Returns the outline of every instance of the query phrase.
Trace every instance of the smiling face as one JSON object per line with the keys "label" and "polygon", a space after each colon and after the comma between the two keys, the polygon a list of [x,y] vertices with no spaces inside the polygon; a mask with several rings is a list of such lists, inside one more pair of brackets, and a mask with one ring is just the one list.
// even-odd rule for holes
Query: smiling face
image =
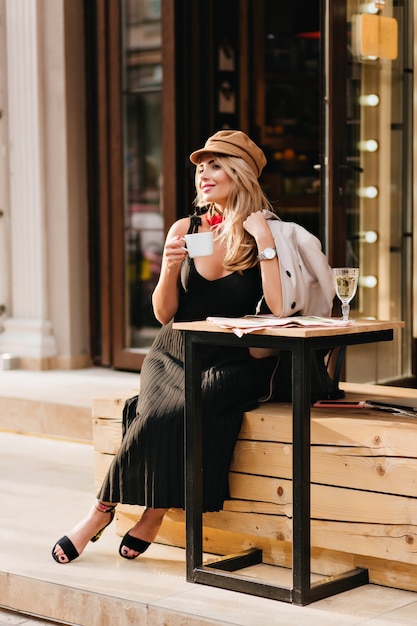
{"label": "smiling face", "polygon": [[196,173],[196,182],[199,195],[204,202],[208,204],[215,204],[218,209],[223,211],[226,205],[230,190],[231,183],[231,179],[218,162],[215,155],[211,153],[207,153],[202,156],[197,166]]}

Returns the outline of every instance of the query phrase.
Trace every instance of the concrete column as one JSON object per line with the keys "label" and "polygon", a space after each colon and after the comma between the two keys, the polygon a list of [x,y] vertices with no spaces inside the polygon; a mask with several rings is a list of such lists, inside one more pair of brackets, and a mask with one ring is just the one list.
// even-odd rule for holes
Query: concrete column
{"label": "concrete column", "polygon": [[0,333],[3,329],[3,322],[6,316],[10,306],[10,278],[9,239],[8,234],[10,229],[9,224],[9,182],[8,149],[7,94],[6,41],[5,8],[5,0],[0,0]]}
{"label": "concrete column", "polygon": [[8,97],[10,192],[11,285],[11,316],[4,323],[4,331],[0,335],[0,353],[8,352],[27,362],[29,367],[48,368],[48,360],[56,354],[56,344],[48,314],[47,279],[47,239],[45,197],[45,150],[44,129],[45,123],[42,92],[43,81],[41,56],[42,30],[39,0],[7,0],[6,5]]}

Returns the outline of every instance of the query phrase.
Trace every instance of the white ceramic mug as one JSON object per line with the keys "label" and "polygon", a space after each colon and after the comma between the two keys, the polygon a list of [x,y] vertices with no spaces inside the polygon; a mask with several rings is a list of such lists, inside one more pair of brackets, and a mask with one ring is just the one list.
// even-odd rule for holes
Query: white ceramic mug
{"label": "white ceramic mug", "polygon": [[188,234],[184,236],[188,253],[191,258],[203,256],[209,256],[213,254],[213,232],[203,232],[199,233]]}

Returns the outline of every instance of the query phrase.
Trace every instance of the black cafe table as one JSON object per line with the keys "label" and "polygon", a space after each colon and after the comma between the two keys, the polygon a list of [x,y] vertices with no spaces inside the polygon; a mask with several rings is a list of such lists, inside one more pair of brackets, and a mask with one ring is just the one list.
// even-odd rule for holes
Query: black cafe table
{"label": "black cafe table", "polygon": [[[404,327],[404,322],[397,321],[356,320],[351,326],[277,328],[252,332],[240,338],[229,329],[224,329],[206,321],[174,323],[173,327],[184,333],[185,353],[185,437],[186,537],[186,573],[188,581],[278,600],[303,606],[312,602],[361,585],[368,582],[368,573],[366,569],[359,568],[311,583],[310,482],[310,365],[312,353],[317,350],[393,340],[393,330]],[[255,549],[203,563],[202,494],[202,457],[201,358],[206,345],[240,346],[282,349],[292,352],[292,410],[293,414],[292,477],[293,499],[292,544],[292,587],[285,587],[237,574],[237,570],[262,562],[262,551]]]}

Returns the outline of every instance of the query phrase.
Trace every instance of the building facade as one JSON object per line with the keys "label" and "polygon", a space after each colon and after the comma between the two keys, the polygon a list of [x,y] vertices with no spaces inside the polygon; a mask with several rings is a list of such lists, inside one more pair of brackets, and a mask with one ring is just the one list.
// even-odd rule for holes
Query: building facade
{"label": "building facade", "polygon": [[417,333],[415,249],[413,188],[414,174],[414,8],[412,0],[371,2],[315,0],[228,0],[109,0],[0,0],[0,353],[18,357],[21,367],[38,369],[101,366],[137,371],[158,328],[149,300],[158,275],[165,233],[172,221],[192,211],[193,171],[187,155],[220,128],[241,128],[263,147],[269,161],[260,181],[282,218],[299,222],[320,238],[332,266],[359,266],[361,283],[352,305],[353,316],[405,320],[406,326],[391,345],[348,349],[345,370],[346,379],[361,382],[415,381],[414,345]]}
{"label": "building facade", "polygon": [[2,313],[1,317],[0,352],[19,357],[21,366],[31,368],[69,368],[85,366],[91,362],[89,340],[88,221],[86,145],[86,114],[84,77],[83,12],[82,3],[74,2],[17,0],[0,2],[1,53],[0,68],[2,117],[0,121],[1,153],[0,186],[2,216],[0,220],[1,258],[0,287]]}

